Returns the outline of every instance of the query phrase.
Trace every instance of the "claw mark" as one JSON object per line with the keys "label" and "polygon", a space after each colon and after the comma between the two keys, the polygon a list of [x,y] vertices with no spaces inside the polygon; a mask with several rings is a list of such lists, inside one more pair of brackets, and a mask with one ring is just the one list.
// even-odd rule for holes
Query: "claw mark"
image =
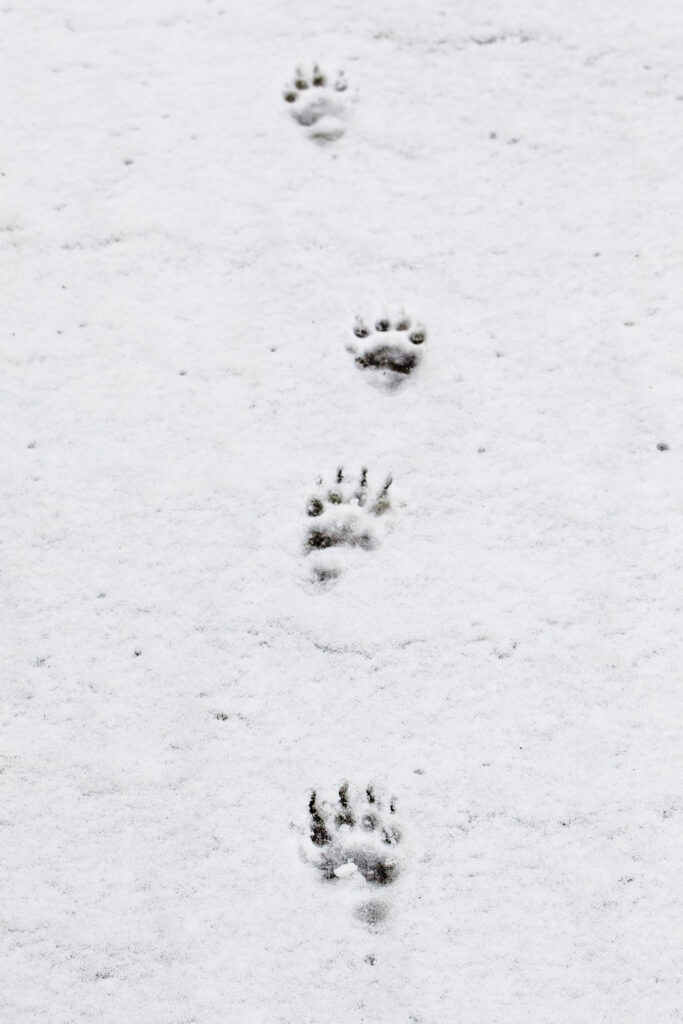
{"label": "claw mark", "polygon": [[331,841],[331,837],[327,829],[324,821],[318,809],[316,801],[316,791],[313,789],[309,803],[309,810],[312,822],[310,832],[312,842],[318,846],[328,845]]}
{"label": "claw mark", "polygon": [[364,507],[367,499],[367,468],[362,469],[358,488],[356,492],[356,497],[359,507]]}
{"label": "claw mark", "polygon": [[338,793],[341,810],[337,814],[335,821],[336,826],[340,828],[345,825],[352,827],[355,825],[355,818],[349,806],[348,791],[348,783],[344,782],[340,787]]}
{"label": "claw mark", "polygon": [[383,488],[379,493],[374,505],[371,507],[371,511],[376,515],[381,515],[389,509],[390,503],[388,497],[388,491],[393,481],[392,477],[390,475],[386,481]]}

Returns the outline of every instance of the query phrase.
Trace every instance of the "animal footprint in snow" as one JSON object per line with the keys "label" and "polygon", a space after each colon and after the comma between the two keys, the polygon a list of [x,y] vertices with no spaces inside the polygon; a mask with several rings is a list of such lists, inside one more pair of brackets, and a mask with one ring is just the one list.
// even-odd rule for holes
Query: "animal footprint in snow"
{"label": "animal footprint in snow", "polygon": [[296,71],[293,79],[285,88],[283,94],[285,101],[289,104],[292,117],[302,126],[309,129],[308,136],[315,141],[322,143],[335,140],[341,137],[345,130],[345,119],[347,107],[346,96],[347,85],[343,71],[338,72],[334,78],[329,78],[315,63],[310,73],[299,67]]}
{"label": "animal footprint in snow", "polygon": [[402,313],[392,318],[380,315],[371,327],[363,317],[356,317],[353,332],[357,340],[346,347],[355,357],[356,364],[374,374],[378,382],[388,387],[395,387],[409,376],[418,365],[421,360],[427,335],[425,326],[419,322],[414,322],[409,315]]}
{"label": "animal footprint in snow", "polygon": [[[367,786],[363,795],[354,797],[350,794],[348,783],[344,782],[339,789],[337,801],[333,804],[319,800],[316,791],[312,792],[309,803],[309,842],[304,852],[306,859],[317,867],[324,880],[331,882],[346,882],[355,886],[360,893],[367,892],[368,887],[379,888],[387,886],[395,881],[401,870],[399,852],[401,833],[396,820],[395,800],[390,800],[386,808],[371,784]],[[373,899],[357,905],[355,916],[368,925],[381,924],[389,911],[383,900]]]}
{"label": "animal footprint in snow", "polygon": [[392,483],[391,475],[387,477],[382,487],[377,492],[371,492],[368,483],[368,471],[364,467],[355,481],[345,479],[344,472],[341,467],[332,482],[327,484],[320,478],[317,489],[307,503],[307,516],[314,521],[307,526],[305,538],[305,552],[313,556],[313,577],[317,582],[325,583],[339,576],[342,571],[342,561],[338,549],[345,549],[345,561],[350,557],[350,549],[369,551],[379,546],[381,525],[379,521],[390,508],[389,489]]}

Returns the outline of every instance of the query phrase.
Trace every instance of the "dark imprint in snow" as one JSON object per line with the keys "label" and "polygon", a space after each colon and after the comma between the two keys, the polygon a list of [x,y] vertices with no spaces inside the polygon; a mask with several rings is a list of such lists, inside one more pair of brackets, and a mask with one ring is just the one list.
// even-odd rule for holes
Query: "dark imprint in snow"
{"label": "dark imprint in snow", "polygon": [[[376,521],[390,509],[389,490],[393,479],[388,475],[379,491],[371,492],[368,482],[368,471],[363,467],[357,480],[350,480],[345,477],[343,469],[339,467],[332,482],[325,484],[321,477],[318,481],[318,489],[309,499],[306,510],[309,518],[315,520],[306,530],[304,547],[307,554],[345,547],[369,551],[380,545],[376,530]],[[317,561],[314,575],[319,582],[325,582],[337,577],[341,570],[334,562]]]}
{"label": "dark imprint in snow", "polygon": [[370,927],[378,926],[383,923],[386,919],[388,915],[388,909],[385,903],[378,900],[371,900],[359,905],[354,911],[355,917]]}
{"label": "dark imprint in snow", "polygon": [[[363,796],[354,798],[350,795],[348,783],[344,782],[340,787],[337,802],[331,805],[319,800],[316,791],[312,791],[309,803],[309,835],[311,843],[316,849],[314,859],[323,878],[331,882],[359,873],[368,883],[379,887],[391,884],[398,877],[399,867],[396,848],[402,839],[395,817],[395,800],[391,800],[386,809],[371,785],[367,786]],[[386,914],[385,906],[372,901],[358,908],[357,915],[369,924],[378,924]]]}
{"label": "dark imprint in snow", "polygon": [[292,81],[286,85],[283,94],[284,100],[289,104],[292,117],[302,126],[309,129],[309,137],[317,142],[324,143],[340,138],[345,130],[346,101],[344,94],[348,87],[342,70],[333,78],[329,78],[315,63],[310,73],[301,67],[297,68]]}
{"label": "dark imprint in snow", "polygon": [[388,387],[395,387],[416,369],[422,357],[422,349],[427,337],[426,328],[420,323],[413,323],[412,318],[405,314],[400,314],[392,319],[385,317],[379,317],[371,328],[363,318],[356,318],[353,332],[357,341],[350,343],[347,347],[349,352],[354,355],[356,364],[361,368],[379,372],[379,380]]}

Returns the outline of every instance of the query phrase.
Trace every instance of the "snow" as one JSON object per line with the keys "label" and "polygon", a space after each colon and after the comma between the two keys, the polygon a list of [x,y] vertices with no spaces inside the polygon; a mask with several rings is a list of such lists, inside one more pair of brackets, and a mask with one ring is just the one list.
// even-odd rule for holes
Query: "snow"
{"label": "snow", "polygon": [[[0,860],[3,882],[1,1019],[16,1024],[144,1021],[150,1024],[443,1024],[621,1024],[680,1020],[680,790],[681,228],[680,198],[683,11],[678,3],[629,0],[361,4],[356,0],[221,5],[221,0],[6,2],[0,12],[5,108],[0,233],[6,289],[2,333],[2,739],[0,743]],[[396,798],[402,833],[400,878],[378,891],[359,876],[329,881],[303,856],[311,789],[332,801],[342,781]],[[370,549],[340,547],[343,573],[325,588],[307,585],[306,502],[341,466],[391,484],[387,530]],[[429,332],[420,364],[398,388],[379,387],[347,350],[358,314],[372,324],[377,310],[419,312]],[[314,142],[283,101],[283,83],[313,62],[347,77],[345,133]]]}

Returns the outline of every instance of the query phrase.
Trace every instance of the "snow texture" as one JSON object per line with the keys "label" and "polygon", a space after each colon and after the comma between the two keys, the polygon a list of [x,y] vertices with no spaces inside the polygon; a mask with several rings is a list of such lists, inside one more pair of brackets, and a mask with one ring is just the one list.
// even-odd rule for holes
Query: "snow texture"
{"label": "snow texture", "polygon": [[[681,1020],[681,509],[683,505],[683,349],[680,342],[683,7],[678,0],[523,0],[271,2],[226,5],[223,0],[3,0],[0,17],[4,106],[0,233],[3,262],[1,619],[0,864],[2,879],[0,1020],[13,1024],[451,1024],[667,1024]],[[401,871],[389,886],[372,885],[351,854],[331,881],[303,857],[311,790],[332,807],[345,778],[355,801],[368,783],[399,804]],[[301,552],[312,482],[341,466],[353,482],[364,466],[374,494],[390,473],[392,510],[370,522],[393,530],[374,547],[335,545],[343,570],[330,587],[309,585],[314,553]],[[400,387],[368,386],[382,372],[349,356],[354,314],[397,316],[403,308],[425,316],[429,334],[421,363]],[[295,67],[346,70],[345,110],[302,125],[281,91]]]}

